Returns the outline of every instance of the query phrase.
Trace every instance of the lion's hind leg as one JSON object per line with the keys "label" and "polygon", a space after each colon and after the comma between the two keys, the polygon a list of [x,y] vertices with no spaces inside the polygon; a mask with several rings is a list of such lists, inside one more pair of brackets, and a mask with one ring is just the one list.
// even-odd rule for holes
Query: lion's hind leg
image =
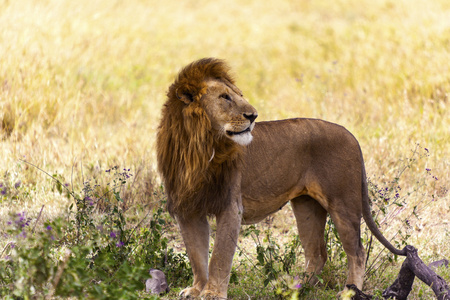
{"label": "lion's hind leg", "polygon": [[358,289],[362,289],[364,277],[366,253],[364,248],[361,242],[360,235],[361,211],[357,205],[343,205],[339,208],[335,208],[335,210],[330,212],[331,219],[335,225],[348,260],[348,275],[346,285],[351,284],[355,284]]}
{"label": "lion's hind leg", "polygon": [[308,278],[305,280],[311,284],[315,284],[318,280],[315,275],[320,274],[324,266],[327,259],[327,253],[324,238],[324,234],[327,212],[318,202],[309,196],[304,195],[291,200],[291,205],[293,209],[297,224],[299,236],[305,253],[305,265]]}

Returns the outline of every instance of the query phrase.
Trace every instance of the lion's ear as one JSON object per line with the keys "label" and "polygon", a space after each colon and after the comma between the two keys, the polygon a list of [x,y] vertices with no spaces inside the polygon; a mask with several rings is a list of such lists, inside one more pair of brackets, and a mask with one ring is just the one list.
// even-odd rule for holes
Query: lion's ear
{"label": "lion's ear", "polygon": [[188,91],[182,91],[181,89],[177,89],[176,91],[176,95],[178,99],[182,101],[186,104],[189,104],[193,102],[194,100],[193,94]]}

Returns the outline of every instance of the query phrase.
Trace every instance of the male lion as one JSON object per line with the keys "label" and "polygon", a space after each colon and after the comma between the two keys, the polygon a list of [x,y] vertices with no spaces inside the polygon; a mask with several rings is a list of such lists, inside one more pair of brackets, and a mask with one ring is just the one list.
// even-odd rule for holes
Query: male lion
{"label": "male lion", "polygon": [[[363,157],[358,142],[350,132],[338,125],[315,119],[295,119],[254,123],[258,113],[243,97],[242,93],[236,86],[224,61],[212,58],[206,58],[192,63],[184,68],[169,89],[167,101],[162,110],[162,117],[157,136],[157,155],[158,165],[168,196],[167,206],[170,213],[177,221],[184,241],[194,274],[193,286],[182,291],[181,296],[226,299],[231,267],[241,224],[257,223],[277,211],[290,201],[296,218],[299,235],[305,251],[306,271],[312,276],[321,272],[327,256],[324,234],[327,213],[329,213],[338,231],[348,259],[348,276],[347,283],[362,288],[366,254],[360,240],[360,224],[362,215],[370,229],[380,242],[392,252],[398,255],[405,255],[404,251],[394,248],[381,234],[371,216]],[[209,236],[210,232],[207,216],[216,216],[217,229],[213,252],[208,266]]]}

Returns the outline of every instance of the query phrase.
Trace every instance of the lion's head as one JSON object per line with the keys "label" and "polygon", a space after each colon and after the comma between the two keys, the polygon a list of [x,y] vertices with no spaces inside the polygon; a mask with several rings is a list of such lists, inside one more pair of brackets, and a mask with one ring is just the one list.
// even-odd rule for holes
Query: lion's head
{"label": "lion's head", "polygon": [[158,168],[163,178],[168,195],[168,208],[170,213],[179,217],[185,217],[191,214],[217,214],[228,205],[226,184],[232,179],[233,171],[238,168],[242,147],[250,143],[252,139],[251,133],[257,113],[255,109],[244,99],[241,91],[235,86],[233,78],[229,75],[229,67],[222,60],[207,58],[192,63],[184,68],[170,87],[167,94],[168,98],[162,110],[162,117],[157,136],[157,150]]}

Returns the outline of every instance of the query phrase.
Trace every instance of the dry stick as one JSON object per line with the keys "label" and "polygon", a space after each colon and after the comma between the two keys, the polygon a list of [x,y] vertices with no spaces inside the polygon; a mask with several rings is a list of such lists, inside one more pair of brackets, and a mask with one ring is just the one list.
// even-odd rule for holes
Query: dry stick
{"label": "dry stick", "polygon": [[69,192],[69,194],[73,196],[73,192],[70,191],[61,181],[54,177],[44,170],[40,168],[34,164],[24,160],[20,159],[18,160],[21,161],[25,163],[34,167],[42,172],[58,183],[65,189]]}
{"label": "dry stick", "polygon": [[[407,252],[407,256],[396,279],[393,284],[384,291],[382,295],[384,299],[394,298],[398,300],[406,300],[411,290],[415,276],[432,288],[438,300],[450,300],[450,288],[444,279],[438,275],[420,259],[415,248],[409,245],[405,247]],[[352,290],[357,294],[351,298],[357,300],[364,299],[375,299],[371,296],[367,295],[363,293],[353,285],[349,285],[346,287]]]}
{"label": "dry stick", "polygon": [[[369,240],[368,244],[366,248],[366,258],[365,265],[367,266],[371,252],[371,250],[373,239],[373,234],[371,234]],[[367,271],[366,274],[364,275],[367,275]]]}
{"label": "dry stick", "polygon": [[46,297],[46,299],[51,299],[54,293],[61,278],[63,272],[70,257],[71,253],[70,249],[66,249],[65,252],[64,260],[63,260],[62,264],[59,265],[53,284],[53,286],[49,293]]}
{"label": "dry stick", "polygon": [[37,218],[34,226],[32,232],[34,234],[36,226],[40,218],[45,205],[42,205],[42,207],[39,214]]}
{"label": "dry stick", "polygon": [[76,159],[75,157],[75,160],[72,165],[71,172],[71,183],[72,193],[74,192],[73,185],[73,178],[74,166]]}
{"label": "dry stick", "polygon": [[[21,161],[34,167],[42,172],[48,176],[59,184],[75,199],[76,199],[76,197],[73,191],[73,190],[72,191],[67,187],[59,180],[51,175],[47,172],[34,164],[24,160],[20,159],[18,160]],[[105,196],[113,190],[111,189],[112,190],[108,190],[100,197],[104,197]],[[112,187],[114,188],[120,185],[116,185]],[[72,189],[73,189],[73,182],[72,184]]]}
{"label": "dry stick", "polygon": [[248,300],[251,300],[251,297],[244,291],[243,291],[246,295],[248,298]]}
{"label": "dry stick", "polygon": [[[394,283],[383,292],[383,297],[385,298],[394,297],[399,300],[406,299],[411,291],[413,282],[414,282],[415,276],[414,272],[410,269],[409,264],[409,251],[407,254],[408,256],[403,263],[398,275]],[[406,246],[409,247],[411,246]]]}
{"label": "dry stick", "polygon": [[12,242],[8,242],[5,246],[1,253],[0,254],[0,258],[2,257],[4,252],[6,251],[7,247],[11,247],[11,245],[15,244],[11,241]]}
{"label": "dry stick", "polygon": [[[431,268],[424,264],[422,260],[418,257],[417,250],[412,246],[406,246],[407,254],[407,266],[404,268],[409,268],[412,273],[429,286],[431,287],[439,300],[443,300],[445,299],[450,300],[450,288],[444,279],[435,273]],[[399,276],[392,286],[387,289],[383,294],[392,297],[393,295],[392,291],[396,288],[394,286],[398,281],[400,284],[402,279],[399,272]],[[408,289],[407,281],[405,280],[405,289]],[[409,274],[405,270],[404,273]],[[409,286],[409,290],[412,288]]]}

